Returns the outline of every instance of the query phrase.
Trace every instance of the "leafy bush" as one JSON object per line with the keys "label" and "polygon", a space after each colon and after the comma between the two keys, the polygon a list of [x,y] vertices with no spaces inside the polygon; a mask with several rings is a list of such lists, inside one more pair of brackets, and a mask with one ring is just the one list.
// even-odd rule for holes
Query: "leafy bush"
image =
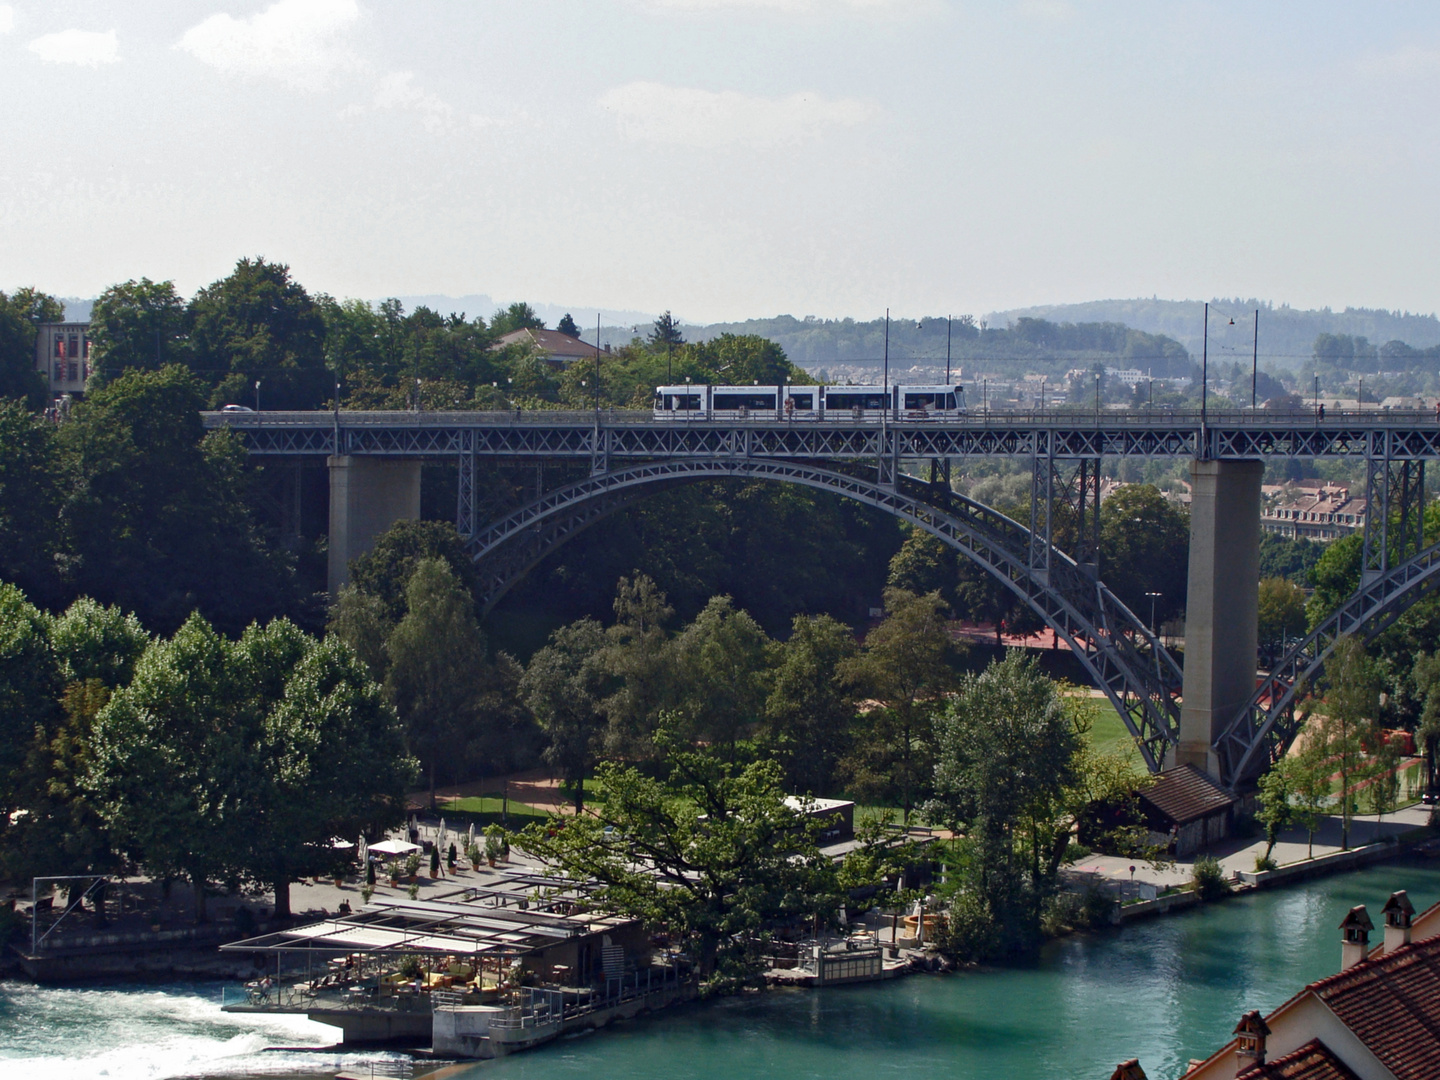
{"label": "leafy bush", "polygon": [[1062,891],[1047,900],[1042,911],[1041,928],[1045,936],[1054,937],[1073,930],[1094,928],[1109,925],[1115,904],[1114,898],[1103,889],[1088,889],[1083,892]]}
{"label": "leafy bush", "polygon": [[1192,887],[1202,899],[1209,900],[1228,894],[1232,889],[1218,860],[1210,856],[1204,856],[1195,861],[1192,876]]}
{"label": "leafy bush", "polygon": [[1278,865],[1274,859],[1266,856],[1264,853],[1257,852],[1255,856],[1255,869],[1256,873],[1270,871],[1277,869]]}
{"label": "leafy bush", "polygon": [[987,901],[976,892],[966,890],[955,893],[937,944],[942,951],[961,961],[979,962],[996,957],[1003,951],[1003,936]]}

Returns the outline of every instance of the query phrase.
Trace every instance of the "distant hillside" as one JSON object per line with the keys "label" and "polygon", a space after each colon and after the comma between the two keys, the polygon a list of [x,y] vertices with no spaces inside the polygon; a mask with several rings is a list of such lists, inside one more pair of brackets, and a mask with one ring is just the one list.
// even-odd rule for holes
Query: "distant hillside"
{"label": "distant hillside", "polygon": [[[948,345],[953,377],[991,374],[1012,377],[1028,372],[1061,376],[1067,369],[1098,363],[1153,371],[1157,377],[1189,375],[1190,358],[1177,341],[1129,328],[1117,322],[1061,325],[1034,319],[1018,319],[1013,326],[1002,323],[981,325],[969,320],[955,319],[931,318],[892,318],[889,327],[889,362],[891,374],[943,378]],[[810,372],[865,381],[878,376],[886,354],[886,327],[884,318],[864,321],[780,317],[681,328],[689,340],[704,340],[726,333],[761,335],[780,344],[791,361]]]}
{"label": "distant hillside", "polygon": [[[1315,339],[1322,333],[1365,337],[1375,347],[1397,339],[1417,349],[1440,344],[1440,320],[1436,316],[1358,308],[1307,310],[1236,298],[1212,300],[1211,331],[1211,355],[1227,359],[1251,355],[1254,310],[1259,307],[1259,350],[1262,366],[1298,370],[1310,367]],[[1060,322],[1117,322],[1155,334],[1163,334],[1180,342],[1197,358],[1202,344],[1203,302],[1133,299],[1036,306],[992,313],[986,317],[989,324],[1001,326],[1025,316]],[[1229,326],[1229,317],[1235,318],[1235,327]]]}

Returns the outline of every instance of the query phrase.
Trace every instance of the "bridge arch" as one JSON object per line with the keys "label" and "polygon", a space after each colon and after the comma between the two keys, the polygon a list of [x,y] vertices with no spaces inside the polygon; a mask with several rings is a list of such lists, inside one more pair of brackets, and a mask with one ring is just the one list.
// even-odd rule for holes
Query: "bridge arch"
{"label": "bridge arch", "polygon": [[1295,710],[1297,697],[1316,682],[1339,641],[1346,636],[1357,636],[1366,643],[1387,630],[1411,605],[1440,590],[1440,544],[1435,544],[1382,573],[1365,576],[1356,592],[1286,653],[1260,683],[1249,701],[1215,743],[1225,775],[1231,778],[1232,786],[1254,778],[1283,755],[1298,732],[1300,721]]}
{"label": "bridge arch", "polygon": [[583,530],[644,497],[681,484],[709,479],[743,479],[793,483],[838,495],[883,510],[928,532],[971,559],[1014,593],[1066,641],[1097,686],[1102,688],[1131,732],[1151,772],[1163,767],[1167,751],[1178,741],[1181,674],[1178,664],[1140,621],[1107,588],[1060,551],[1051,549],[1048,571],[1031,569],[1031,530],[980,503],[901,477],[893,487],[871,478],[804,462],[723,456],[647,462],[597,474],[544,495],[477,532],[467,542],[481,573],[481,609],[486,612],[540,560]]}

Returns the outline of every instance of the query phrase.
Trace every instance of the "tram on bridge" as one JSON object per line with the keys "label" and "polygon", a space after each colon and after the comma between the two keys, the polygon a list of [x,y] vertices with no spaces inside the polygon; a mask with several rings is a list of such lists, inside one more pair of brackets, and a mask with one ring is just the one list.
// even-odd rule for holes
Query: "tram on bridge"
{"label": "tram on bridge", "polygon": [[736,386],[689,384],[655,387],[654,417],[659,420],[732,420],[741,419],[822,420],[826,418],[852,420],[877,420],[888,417],[915,420],[946,420],[967,414],[964,390],[962,385],[923,385],[855,386],[845,385],[823,386],[791,384]]}

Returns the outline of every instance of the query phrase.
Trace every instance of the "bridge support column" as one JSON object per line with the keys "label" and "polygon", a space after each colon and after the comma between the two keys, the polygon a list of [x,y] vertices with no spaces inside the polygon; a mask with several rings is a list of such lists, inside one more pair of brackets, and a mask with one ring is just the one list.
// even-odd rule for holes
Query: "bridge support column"
{"label": "bridge support column", "polygon": [[1219,762],[1212,748],[1214,739],[1248,701],[1256,688],[1258,576],[1262,462],[1205,460],[1192,462],[1192,492],[1183,689],[1179,742],[1168,765],[1192,764],[1219,781],[1221,777]]}
{"label": "bridge support column", "polygon": [[349,561],[369,551],[378,537],[398,520],[418,520],[421,506],[421,461],[407,459],[393,460],[346,455],[329,457],[330,494],[328,548],[328,586],[332,599],[348,581]]}

